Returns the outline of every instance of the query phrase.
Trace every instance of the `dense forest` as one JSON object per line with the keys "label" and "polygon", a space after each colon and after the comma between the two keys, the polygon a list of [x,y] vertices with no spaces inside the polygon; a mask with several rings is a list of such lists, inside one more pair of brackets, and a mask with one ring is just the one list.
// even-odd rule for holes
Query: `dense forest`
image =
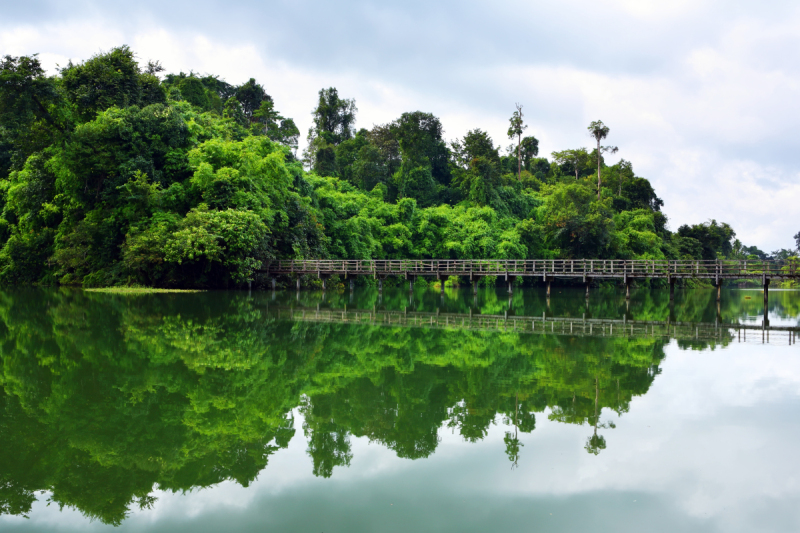
{"label": "dense forest", "polygon": [[[48,76],[36,56],[4,57],[0,66],[0,283],[102,286],[134,284],[165,287],[234,287],[255,279],[265,260],[279,258],[595,258],[667,259],[766,258],[768,254],[739,242],[731,225],[713,220],[670,230],[661,200],[647,179],[636,175],[628,160],[607,166],[604,156],[617,148],[600,144],[611,132],[601,121],[592,122],[586,137],[594,147],[562,150],[540,158],[537,139],[526,132],[522,105],[510,117],[507,149],[478,127],[448,142],[439,118],[417,110],[370,129],[356,128],[357,104],[333,88],[320,89],[305,150],[298,155],[300,132],[292,119],[281,115],[275,101],[254,78],[235,86],[213,75],[165,74],[159,62],[140,63],[126,45],[80,63],[70,63]],[[775,258],[795,253],[782,249]]]}

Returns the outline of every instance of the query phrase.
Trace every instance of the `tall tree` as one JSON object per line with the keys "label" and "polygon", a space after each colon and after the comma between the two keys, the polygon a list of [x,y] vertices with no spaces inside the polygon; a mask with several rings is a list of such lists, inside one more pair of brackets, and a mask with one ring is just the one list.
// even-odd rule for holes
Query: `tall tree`
{"label": "tall tree", "polygon": [[331,87],[327,89],[320,89],[317,107],[313,111],[313,126],[309,129],[308,140],[308,146],[305,152],[305,159],[311,168],[321,175],[332,175],[336,174],[335,147],[354,136],[354,128],[357,109],[354,99],[340,98],[336,88]]}
{"label": "tall tree", "polygon": [[522,135],[525,129],[527,129],[527,125],[524,125],[523,120],[522,105],[516,102],[516,110],[510,119],[510,126],[507,133],[508,137],[512,140],[516,137],[518,142],[517,150],[518,166],[518,179],[521,180],[521,161],[522,163],[521,153]]}
{"label": "tall tree", "polygon": [[797,251],[800,252],[800,232],[796,233],[793,238],[795,239]]}
{"label": "tall tree", "polygon": [[397,120],[392,123],[392,131],[400,149],[402,160],[411,163],[411,166],[430,166],[432,177],[439,183],[448,184],[450,177],[448,165],[448,153],[446,144],[443,138],[443,128],[439,119],[432,114],[418,111],[404,113]]}
{"label": "tall tree", "polygon": [[598,177],[597,194],[598,200],[600,200],[601,194],[601,187],[602,183],[601,178],[601,169],[602,153],[616,153],[619,149],[615,146],[601,146],[600,142],[607,137],[610,129],[600,120],[591,122],[588,128],[590,134],[597,142],[597,173]]}
{"label": "tall tree", "polygon": [[336,88],[320,89],[318,104],[313,113],[313,119],[314,125],[310,133],[310,137],[325,135],[328,142],[335,145],[353,137],[357,109],[354,99],[340,98]]}

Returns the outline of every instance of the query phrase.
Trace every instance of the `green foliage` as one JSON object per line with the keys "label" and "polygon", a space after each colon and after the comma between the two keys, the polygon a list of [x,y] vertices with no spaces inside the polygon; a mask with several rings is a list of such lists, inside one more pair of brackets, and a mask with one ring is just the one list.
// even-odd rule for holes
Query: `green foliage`
{"label": "green foliage", "polygon": [[546,198],[544,206],[539,209],[540,217],[549,245],[558,250],[564,256],[572,258],[597,258],[613,256],[615,244],[615,223],[613,218],[609,199],[599,201],[595,199],[593,190],[581,183],[566,183],[550,186],[546,186],[543,191]]}
{"label": "green foliage", "polygon": [[726,223],[719,224],[715,219],[705,223],[690,226],[685,224],[679,228],[676,236],[681,238],[686,243],[682,249],[690,253],[690,257],[707,260],[717,259],[718,255],[727,256],[732,252],[732,241],[735,236],[733,229]]}
{"label": "green foliage", "polygon": [[599,418],[610,411],[625,413],[634,397],[647,393],[659,370],[665,339],[594,338],[578,344],[573,337],[528,335],[516,332],[456,331],[364,325],[296,323],[274,319],[265,300],[218,293],[121,295],[59,290],[0,294],[0,393],[0,513],[27,514],[41,491],[49,492],[49,501],[78,510],[87,517],[118,526],[134,508],[147,508],[155,502],[154,489],[176,492],[211,486],[228,480],[247,487],[268,466],[269,460],[295,436],[293,409],[299,409],[314,475],[329,477],[352,462],[351,438],[365,437],[404,458],[420,459],[436,453],[441,429],[457,431],[467,442],[485,439],[490,426],[502,420],[515,434],[494,446],[515,462],[525,458],[517,434],[535,431],[536,419],[548,408],[554,421],[604,428]]}
{"label": "green foliage", "polygon": [[[517,142],[503,157],[486,131],[476,128],[447,145],[441,120],[429,113],[409,111],[390,123],[356,131],[356,105],[333,88],[320,90],[303,165],[295,157],[300,132],[292,119],[282,116],[264,87],[252,78],[237,87],[215,76],[180,73],[157,77],[163,68],[155,61],[142,68],[129,48],[123,45],[78,64],[70,63],[55,76],[47,76],[36,56],[3,58],[0,79],[0,283],[55,283],[100,286],[136,283],[168,287],[226,287],[252,280],[265,261],[284,258],[708,258],[745,256],[755,250],[730,243],[735,235],[729,225],[713,223],[682,227],[673,235],[661,210],[663,203],[648,180],[636,176],[629,161],[607,167],[601,155],[614,149],[598,145],[609,131],[599,120],[589,128],[599,147],[590,155],[584,148],[553,153],[553,161],[538,157],[538,139],[524,136],[521,108],[511,117],[509,133]],[[606,195],[594,189],[595,174]]]}
{"label": "green foliage", "polygon": [[575,175],[575,181],[579,179],[580,174],[586,174],[587,167],[591,160],[589,153],[584,147],[577,149],[572,149],[561,151],[553,152],[552,155],[554,162],[563,167],[564,171]]}
{"label": "green foliage", "polygon": [[111,107],[145,106],[155,103],[164,103],[165,95],[158,79],[154,75],[141,71],[132,51],[124,45],[104,54],[99,54],[88,60],[77,65],[70,63],[61,70],[61,82],[68,98],[74,103],[78,115],[83,122],[91,120],[99,113]]}
{"label": "green foliage", "polygon": [[178,85],[182,98],[191,104],[203,110],[207,110],[210,106],[210,101],[203,83],[198,79],[192,76],[189,76],[182,80]]}

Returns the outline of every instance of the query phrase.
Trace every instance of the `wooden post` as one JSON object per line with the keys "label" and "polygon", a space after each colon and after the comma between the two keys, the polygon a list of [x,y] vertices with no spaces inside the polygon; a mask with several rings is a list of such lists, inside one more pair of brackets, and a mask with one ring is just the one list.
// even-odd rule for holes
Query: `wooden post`
{"label": "wooden post", "polygon": [[721,278],[718,278],[716,282],[716,290],[717,288],[716,295],[716,301],[719,302],[721,301],[721,290],[722,282],[723,282]]}
{"label": "wooden post", "polygon": [[585,296],[588,301],[589,298],[590,288],[590,284],[588,280],[585,283]]}
{"label": "wooden post", "polygon": [[630,300],[630,279],[625,276],[626,296],[626,300]]}
{"label": "wooden post", "polygon": [[670,287],[669,292],[669,299],[670,301],[674,301],[675,284],[675,279],[670,276],[669,279],[669,283]]}
{"label": "wooden post", "polygon": [[326,289],[326,278],[323,277],[322,280],[322,290],[325,291]]}
{"label": "wooden post", "polygon": [[352,277],[349,281],[349,285],[350,291],[353,291],[354,289],[354,280]]}
{"label": "wooden post", "polygon": [[274,292],[276,289],[276,278],[272,277],[271,280],[271,287]]}
{"label": "wooden post", "polygon": [[379,292],[382,292],[383,287],[382,283],[382,279],[380,278],[378,278],[378,288]]}
{"label": "wooden post", "polygon": [[766,317],[768,313],[768,295],[770,279],[765,277],[763,279],[763,284],[764,290],[763,288],[764,300],[764,316]]}
{"label": "wooden post", "polygon": [[413,277],[409,277],[409,292],[413,292],[414,279]]}
{"label": "wooden post", "polygon": [[298,292],[300,289],[300,278],[299,275],[296,279],[296,286]]}
{"label": "wooden post", "polygon": [[473,277],[472,283],[473,289],[473,294],[476,295],[477,295],[478,289],[478,283],[479,279],[476,275],[476,277]]}
{"label": "wooden post", "polygon": [[549,278],[546,283],[546,295],[549,300],[551,293],[551,281]]}

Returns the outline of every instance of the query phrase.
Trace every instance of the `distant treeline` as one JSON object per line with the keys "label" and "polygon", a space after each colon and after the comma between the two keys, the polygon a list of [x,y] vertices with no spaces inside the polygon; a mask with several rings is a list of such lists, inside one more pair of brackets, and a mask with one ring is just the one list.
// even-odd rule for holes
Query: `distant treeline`
{"label": "distant treeline", "polygon": [[[356,101],[341,97],[335,88],[320,90],[305,152],[296,154],[300,132],[292,119],[282,116],[264,87],[252,79],[236,87],[215,76],[179,73],[162,76],[159,62],[140,65],[129,47],[122,46],[78,64],[71,62],[49,77],[36,56],[4,57],[0,68],[0,283],[76,284],[102,286],[134,283],[170,287],[230,287],[252,280],[265,260],[280,258],[548,258],[715,259],[719,257],[768,258],[763,251],[740,244],[731,225],[713,220],[669,231],[660,199],[647,179],[636,176],[629,161],[607,166],[602,155],[617,149],[599,144],[610,132],[601,121],[591,123],[587,137],[597,146],[553,152],[551,160],[539,156],[538,139],[527,135],[521,106],[512,114],[508,134],[511,144],[502,150],[484,130],[475,129],[448,143],[438,117],[419,111],[405,113],[391,123],[356,130]],[[773,255],[784,257],[794,252],[783,250]]]}

